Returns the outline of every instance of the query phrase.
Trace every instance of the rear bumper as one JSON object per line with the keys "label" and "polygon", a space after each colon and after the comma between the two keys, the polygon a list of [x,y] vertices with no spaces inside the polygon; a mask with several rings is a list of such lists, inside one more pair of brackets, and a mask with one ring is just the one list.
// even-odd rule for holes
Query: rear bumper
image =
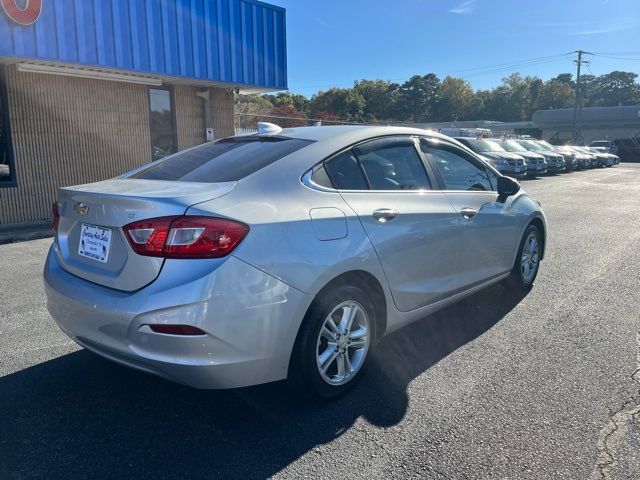
{"label": "rear bumper", "polygon": [[[159,278],[146,288],[130,294],[100,286],[71,275],[59,266],[52,249],[45,264],[44,279],[48,310],[61,329],[72,339],[89,350],[118,363],[197,388],[232,388],[286,379],[290,355],[300,323],[311,301],[311,297],[234,257],[222,260],[188,261],[167,261]],[[157,334],[151,331],[148,325],[156,323],[196,325],[208,334],[200,336],[184,336]]]}

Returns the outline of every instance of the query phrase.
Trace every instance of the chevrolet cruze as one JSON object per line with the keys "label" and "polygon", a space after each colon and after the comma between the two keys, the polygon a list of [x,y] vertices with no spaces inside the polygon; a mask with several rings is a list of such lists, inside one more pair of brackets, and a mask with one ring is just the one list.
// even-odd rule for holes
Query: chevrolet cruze
{"label": "chevrolet cruze", "polygon": [[347,392],[361,376],[382,336],[500,280],[514,292],[532,288],[546,244],[546,222],[540,204],[520,189],[517,182],[500,174],[455,140],[424,130],[396,127],[311,127],[287,129],[264,123],[257,134],[231,137],[183,151],[112,180],[61,189],[52,210],[56,235],[43,271],[49,311],[62,330],[82,346],[112,361],[198,388],[232,388],[286,379],[299,390],[316,397],[332,398]]}

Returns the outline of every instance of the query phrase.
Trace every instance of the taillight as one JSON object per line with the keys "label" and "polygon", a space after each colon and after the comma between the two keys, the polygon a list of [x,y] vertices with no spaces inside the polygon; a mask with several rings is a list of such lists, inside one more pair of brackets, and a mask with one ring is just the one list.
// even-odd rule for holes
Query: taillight
{"label": "taillight", "polygon": [[59,205],[57,201],[52,204],[51,211],[52,212],[51,227],[51,228],[55,234],[56,233],[58,228],[60,217],[59,209]]}
{"label": "taillight", "polygon": [[140,255],[170,258],[192,259],[197,258],[219,258],[228,255],[239,244],[249,231],[249,227],[243,223],[221,218],[197,216],[178,216],[174,217],[163,217],[135,222],[123,227],[124,232],[133,250]]}

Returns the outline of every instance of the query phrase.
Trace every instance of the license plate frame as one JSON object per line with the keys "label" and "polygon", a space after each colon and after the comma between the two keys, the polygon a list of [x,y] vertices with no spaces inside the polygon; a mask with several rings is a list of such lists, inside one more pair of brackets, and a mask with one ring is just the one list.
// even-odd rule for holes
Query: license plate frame
{"label": "license plate frame", "polygon": [[78,244],[78,256],[90,259],[102,263],[108,263],[112,236],[112,228],[86,223],[82,223],[80,229],[80,236]]}

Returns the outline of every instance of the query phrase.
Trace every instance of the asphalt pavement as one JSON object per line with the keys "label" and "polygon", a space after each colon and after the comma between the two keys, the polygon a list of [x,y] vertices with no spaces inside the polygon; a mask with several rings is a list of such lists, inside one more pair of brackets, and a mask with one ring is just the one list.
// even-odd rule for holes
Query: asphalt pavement
{"label": "asphalt pavement", "polygon": [[378,348],[368,374],[349,396],[329,404],[313,404],[294,396],[282,383],[229,391],[198,391],[114,364],[78,347],[59,331],[46,312],[41,273],[50,238],[0,246],[0,479],[136,478],[141,479],[311,478],[542,479],[640,479],[640,365],[640,163],[522,181],[523,187],[542,202],[549,224],[548,252],[533,290],[525,298],[511,299],[499,284],[387,337]]}

